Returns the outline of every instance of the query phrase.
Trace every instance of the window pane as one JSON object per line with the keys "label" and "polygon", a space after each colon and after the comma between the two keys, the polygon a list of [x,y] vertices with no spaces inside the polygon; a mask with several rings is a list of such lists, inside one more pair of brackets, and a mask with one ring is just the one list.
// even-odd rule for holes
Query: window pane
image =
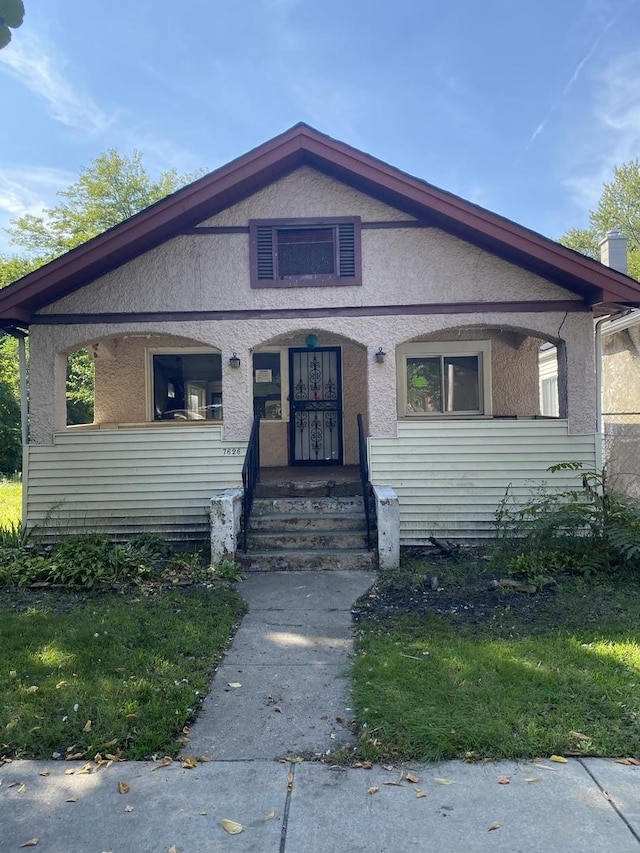
{"label": "window pane", "polygon": [[296,228],[292,229],[278,229],[277,236],[278,276],[282,278],[289,276],[320,275],[333,275],[335,271],[334,244],[334,228],[329,228]]}
{"label": "window pane", "polygon": [[280,353],[255,353],[253,357],[253,373],[254,413],[268,420],[282,420]]}
{"label": "window pane", "polygon": [[444,411],[448,412],[461,411],[472,411],[476,412],[480,410],[479,393],[479,357],[475,356],[447,356],[443,357],[445,390],[445,404]]}
{"label": "window pane", "polygon": [[406,413],[425,412],[438,412],[442,410],[441,359],[438,355],[434,357],[413,357],[407,358],[407,402]]}
{"label": "window pane", "polygon": [[157,354],[153,356],[154,408],[154,420],[222,420],[221,361],[220,353],[176,353],[174,354]]}

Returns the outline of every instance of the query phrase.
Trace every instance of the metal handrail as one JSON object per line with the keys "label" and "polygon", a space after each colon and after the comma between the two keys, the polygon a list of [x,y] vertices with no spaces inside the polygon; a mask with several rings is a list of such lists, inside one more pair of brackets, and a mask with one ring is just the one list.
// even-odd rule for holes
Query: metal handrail
{"label": "metal handrail", "polygon": [[255,487],[260,478],[260,414],[256,412],[254,419],[242,471],[243,493],[243,523],[242,527],[243,543],[243,551],[247,553],[247,539],[249,522],[255,491]]}
{"label": "metal handrail", "polygon": [[371,534],[370,500],[371,486],[369,479],[369,468],[368,464],[366,442],[363,423],[363,418],[362,414],[357,414],[360,479],[363,491],[363,499],[366,523],[367,535],[367,546],[370,551],[372,547]]}

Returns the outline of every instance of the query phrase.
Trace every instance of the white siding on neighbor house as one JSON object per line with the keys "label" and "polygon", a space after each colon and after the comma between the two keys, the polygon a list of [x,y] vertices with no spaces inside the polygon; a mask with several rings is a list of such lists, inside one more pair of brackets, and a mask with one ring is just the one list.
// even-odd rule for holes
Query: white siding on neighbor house
{"label": "white siding on neighbor house", "polygon": [[222,489],[241,484],[241,472],[247,443],[222,441],[220,427],[189,427],[153,427],[106,430],[73,430],[54,435],[55,445],[29,446],[27,456],[27,525],[45,525],[48,534],[78,531],[98,531],[121,534],[149,530],[176,538],[209,537],[209,504],[211,496]]}
{"label": "white siding on neighbor house", "polygon": [[560,489],[577,483],[576,471],[549,473],[549,466],[562,462],[574,461],[583,463],[583,469],[592,469],[597,465],[596,435],[569,435],[567,420],[549,420],[447,420],[411,422],[399,421],[397,427],[397,438],[369,438],[371,481],[375,484],[392,486],[398,495],[400,510],[400,536],[402,545],[426,543],[429,536],[471,541],[489,538],[493,533],[494,513],[509,486],[511,495],[524,504],[543,480]]}

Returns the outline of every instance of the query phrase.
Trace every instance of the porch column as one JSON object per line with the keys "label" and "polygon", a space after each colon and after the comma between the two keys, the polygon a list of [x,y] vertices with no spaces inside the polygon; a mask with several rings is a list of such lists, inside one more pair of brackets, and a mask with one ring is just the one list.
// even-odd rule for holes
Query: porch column
{"label": "porch column", "polygon": [[[53,341],[45,342],[42,338],[51,337],[49,328],[37,326],[31,329],[30,366],[29,370],[30,430],[30,442],[36,444],[53,444],[53,432],[66,428],[66,354],[55,351]],[[53,349],[56,355],[52,358],[50,354]]]}
{"label": "porch column", "polygon": [[[253,421],[253,385],[252,356],[250,350],[241,348],[228,352],[222,351],[222,382],[223,404],[223,437],[225,441],[248,441]],[[237,368],[231,367],[230,360],[234,352],[241,361]]]}
{"label": "porch column", "polygon": [[[396,345],[394,341],[378,341],[375,345],[368,345],[366,370],[367,380],[367,397],[369,434],[376,437],[396,437],[397,412],[396,395],[396,366],[395,349]],[[385,353],[383,364],[376,361],[376,354],[381,347]]]}
{"label": "porch column", "polygon": [[[566,388],[566,414],[569,424],[569,434],[592,434],[598,431],[597,419],[595,361],[595,350],[593,320],[590,313],[569,314],[564,322],[563,331],[564,347],[559,347],[558,358],[559,380],[559,397],[561,398],[563,389],[563,365],[566,370],[565,376]],[[560,414],[563,415],[562,402],[560,398]]]}

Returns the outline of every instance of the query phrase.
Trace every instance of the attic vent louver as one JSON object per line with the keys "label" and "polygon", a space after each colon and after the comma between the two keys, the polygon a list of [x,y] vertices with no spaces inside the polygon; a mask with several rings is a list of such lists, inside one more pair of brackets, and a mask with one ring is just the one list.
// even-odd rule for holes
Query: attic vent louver
{"label": "attic vent louver", "polygon": [[339,225],[338,230],[339,258],[339,273],[340,277],[354,277],[356,273],[356,256],[355,233],[355,227],[353,223],[345,223]]}
{"label": "attic vent louver", "polygon": [[257,276],[259,280],[272,280],[274,276],[273,251],[273,230],[271,226],[259,226],[257,229],[256,241],[257,245]]}

